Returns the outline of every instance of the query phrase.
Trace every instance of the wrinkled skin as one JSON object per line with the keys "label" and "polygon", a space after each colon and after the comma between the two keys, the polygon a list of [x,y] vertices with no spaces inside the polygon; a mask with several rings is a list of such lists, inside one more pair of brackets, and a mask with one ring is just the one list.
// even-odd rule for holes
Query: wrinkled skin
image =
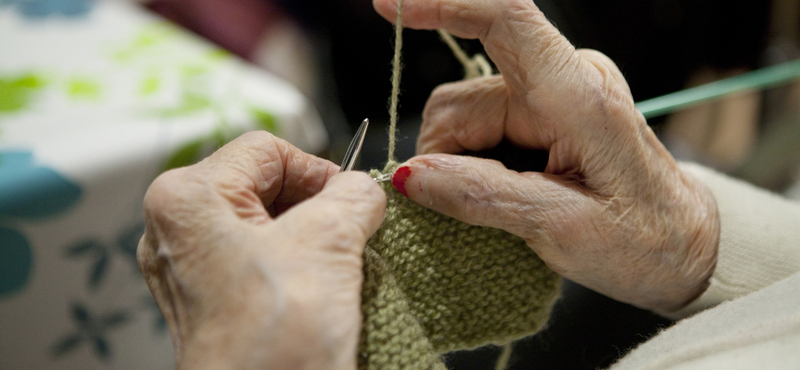
{"label": "wrinkled skin", "polygon": [[168,324],[175,348],[179,369],[354,369],[361,322],[360,305],[363,248],[384,218],[386,199],[383,190],[365,173],[349,172],[338,174],[338,166],[302,152],[288,143],[265,132],[253,132],[236,139],[199,164],[163,173],[153,182],[145,197],[146,230],[138,248],[138,258],[141,270]]}
{"label": "wrinkled skin", "polygon": [[[442,85],[434,91],[426,106],[417,147],[419,155],[404,163],[411,171],[403,183],[409,197],[420,204],[471,224],[501,228],[521,237],[555,272],[615,299],[649,309],[668,313],[686,305],[705,290],[716,262],[720,227],[714,198],[704,186],[682,172],[637,111],[625,79],[612,61],[595,50],[576,50],[529,0],[404,0],[404,26],[415,29],[444,29],[461,38],[479,39],[501,75]],[[477,151],[495,147],[504,137],[520,148],[549,150],[550,155],[545,172],[512,172],[496,161],[452,155],[466,150]],[[386,20],[396,20],[396,0],[373,0],[374,7]]]}
{"label": "wrinkled skin", "polygon": [[[502,75],[445,85],[433,92],[426,109],[416,157],[405,163],[411,174],[400,181],[411,200],[472,224],[501,228],[524,238],[547,264],[562,275],[608,296],[646,308],[667,312],[683,307],[705,289],[716,262],[720,225],[713,197],[706,188],[681,171],[635,109],[625,80],[613,63],[597,51],[575,50],[529,0],[405,0],[405,27],[424,29],[444,28],[459,37],[480,39]],[[386,195],[365,173],[337,174],[338,166],[304,153],[265,132],[245,134],[199,164],[167,172],[153,182],[145,198],[146,230],[138,249],[139,266],[168,323],[180,369],[355,369],[360,319],[363,246],[384,218]],[[551,155],[544,173],[509,171],[500,162],[449,154],[494,147],[505,137],[522,149],[547,149]],[[373,0],[376,10],[389,20],[395,20],[395,0]]]}

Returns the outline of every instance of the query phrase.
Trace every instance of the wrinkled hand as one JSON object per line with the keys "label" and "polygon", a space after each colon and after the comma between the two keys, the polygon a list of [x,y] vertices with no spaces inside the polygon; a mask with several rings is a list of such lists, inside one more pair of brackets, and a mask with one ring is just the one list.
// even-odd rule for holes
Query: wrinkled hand
{"label": "wrinkled hand", "polygon": [[265,132],[246,134],[227,145],[199,164],[167,172],[156,179],[145,196],[146,231],[137,251],[140,268],[169,326],[176,352],[178,368],[186,369],[354,369],[361,322],[360,301],[362,278],[362,252],[368,238],[376,231],[383,219],[386,201],[384,192],[365,173],[349,172],[338,174],[338,166],[302,152],[288,143]]}
{"label": "wrinkled hand", "polygon": [[[434,91],[425,109],[417,156],[402,165],[392,181],[414,201],[468,223],[500,228],[524,238],[530,247],[554,270],[572,280],[618,300],[653,310],[670,311],[683,307],[705,290],[716,262],[719,228],[715,199],[706,188],[682,172],[637,111],[625,79],[611,60],[593,50],[576,50],[547,20],[530,0],[404,0],[404,26],[417,29],[443,28],[461,38],[478,38],[502,75],[443,85]],[[549,158],[545,172],[512,172],[496,161],[437,153],[477,151],[494,147],[505,138],[520,148],[549,150]],[[372,0],[376,10],[389,21],[396,20],[396,0]]]}

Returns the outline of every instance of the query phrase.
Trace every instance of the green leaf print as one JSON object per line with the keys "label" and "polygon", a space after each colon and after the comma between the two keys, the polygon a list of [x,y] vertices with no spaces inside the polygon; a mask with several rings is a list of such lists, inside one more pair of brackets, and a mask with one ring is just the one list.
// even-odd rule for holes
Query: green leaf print
{"label": "green leaf print", "polygon": [[0,77],[0,113],[9,113],[21,111],[29,107],[38,92],[46,85],[46,81],[42,77],[32,73],[8,77]]}
{"label": "green leaf print", "polygon": [[226,60],[231,59],[233,58],[233,54],[230,52],[224,49],[220,48],[215,48],[211,50],[205,55],[207,59],[214,60],[218,60],[222,61]]}
{"label": "green leaf print", "polygon": [[192,92],[185,92],[182,97],[179,105],[174,107],[159,109],[156,113],[160,116],[165,118],[182,117],[210,108],[212,102],[208,97]]}
{"label": "green leaf print", "polygon": [[163,168],[165,170],[186,166],[191,164],[200,159],[201,152],[204,142],[202,139],[185,144],[167,160]]}
{"label": "green leaf print", "polygon": [[146,97],[152,95],[158,92],[161,87],[161,80],[158,75],[152,74],[144,77],[140,83],[139,90],[139,96]]}
{"label": "green leaf print", "polygon": [[100,84],[93,80],[88,78],[78,77],[73,77],[67,83],[67,93],[71,98],[76,99],[93,100],[99,98],[101,90]]}
{"label": "green leaf print", "polygon": [[250,111],[251,116],[254,120],[258,127],[269,132],[274,133],[278,131],[277,121],[274,115],[270,113],[260,109],[256,108],[251,108]]}
{"label": "green leaf print", "polygon": [[156,22],[145,27],[131,40],[129,44],[115,52],[111,57],[120,62],[128,62],[146,55],[158,46],[181,34],[177,27],[167,22]]}

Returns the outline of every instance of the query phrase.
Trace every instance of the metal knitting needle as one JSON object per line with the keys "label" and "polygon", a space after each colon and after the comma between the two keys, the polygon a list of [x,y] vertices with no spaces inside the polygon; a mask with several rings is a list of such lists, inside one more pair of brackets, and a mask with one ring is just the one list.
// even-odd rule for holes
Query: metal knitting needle
{"label": "metal knitting needle", "polygon": [[379,183],[380,183],[392,180],[393,174],[393,173],[389,172],[391,173],[385,173],[373,178],[373,180]]}
{"label": "metal knitting needle", "polygon": [[[350,144],[340,167],[340,172],[352,170],[359,155],[363,145],[369,123],[369,119],[364,119],[362,122]],[[373,179],[377,182],[385,182],[392,179],[392,172],[380,175]]]}
{"label": "metal knitting needle", "polygon": [[366,133],[369,123],[369,119],[364,119],[361,124],[356,133],[354,137],[350,143],[341,166],[340,171],[341,172],[352,170],[358,157],[362,148]]}

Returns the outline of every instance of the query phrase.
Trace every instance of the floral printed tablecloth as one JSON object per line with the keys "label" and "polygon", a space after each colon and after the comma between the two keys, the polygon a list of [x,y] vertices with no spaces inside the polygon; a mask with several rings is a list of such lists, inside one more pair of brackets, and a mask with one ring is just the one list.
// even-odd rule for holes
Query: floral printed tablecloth
{"label": "floral printed tablecloth", "polygon": [[174,367],[171,343],[162,319],[139,274],[134,253],[143,230],[141,200],[150,181],[163,169],[189,164],[247,130],[266,129],[310,152],[320,152],[327,144],[326,134],[316,112],[294,88],[132,5],[124,2],[81,0],[0,0],[0,369],[168,369]]}

